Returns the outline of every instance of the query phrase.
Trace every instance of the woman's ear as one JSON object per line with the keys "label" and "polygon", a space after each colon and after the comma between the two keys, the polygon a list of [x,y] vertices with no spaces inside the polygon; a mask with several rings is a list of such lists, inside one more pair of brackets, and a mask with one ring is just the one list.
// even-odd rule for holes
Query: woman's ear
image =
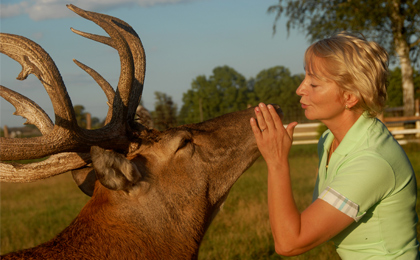
{"label": "woman's ear", "polygon": [[358,101],[359,101],[358,99],[353,93],[349,92],[345,91],[347,92],[344,92],[344,104],[346,108],[346,109],[350,109],[357,105]]}

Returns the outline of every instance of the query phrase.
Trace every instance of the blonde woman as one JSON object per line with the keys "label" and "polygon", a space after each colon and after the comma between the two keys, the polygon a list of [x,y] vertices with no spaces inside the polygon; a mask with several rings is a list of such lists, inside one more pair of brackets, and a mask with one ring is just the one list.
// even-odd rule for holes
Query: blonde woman
{"label": "blonde woman", "polygon": [[296,92],[301,98],[301,105],[308,119],[321,121],[329,128],[321,137],[318,145],[319,161],[318,174],[312,204],[301,213],[296,207],[292,192],[288,159],[288,154],[291,147],[294,128],[298,123],[291,123],[285,128],[272,106],[261,103],[255,110],[256,119],[252,118],[250,122],[260,151],[268,166],[268,199],[270,223],[277,253],[288,256],[301,254],[331,239],[335,244],[341,259],[418,259],[418,243],[416,237],[416,181],[412,167],[404,151],[383,124],[375,116],[381,113],[385,105],[388,68],[388,56],[385,50],[377,44],[346,32],[343,32],[315,43],[308,48],[305,54],[305,77]]}

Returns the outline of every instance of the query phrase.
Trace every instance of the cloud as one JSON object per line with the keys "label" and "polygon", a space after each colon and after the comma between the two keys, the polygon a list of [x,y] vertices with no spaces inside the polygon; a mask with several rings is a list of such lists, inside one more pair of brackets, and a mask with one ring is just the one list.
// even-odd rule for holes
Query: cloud
{"label": "cloud", "polygon": [[17,16],[23,14],[24,12],[27,8],[28,3],[26,2],[21,2],[17,4],[0,4],[0,17],[3,18],[7,18]]}
{"label": "cloud", "polygon": [[[27,0],[14,4],[0,4],[1,19],[8,18],[20,15],[28,15],[31,19],[36,21],[50,19],[55,19],[76,16],[66,8],[67,0]],[[113,0],[76,0],[71,2],[76,6],[92,11],[101,11],[108,10],[124,6],[128,6],[137,5],[143,7],[148,7],[156,5],[170,4],[174,4],[194,1],[198,0],[121,0],[117,1]]]}

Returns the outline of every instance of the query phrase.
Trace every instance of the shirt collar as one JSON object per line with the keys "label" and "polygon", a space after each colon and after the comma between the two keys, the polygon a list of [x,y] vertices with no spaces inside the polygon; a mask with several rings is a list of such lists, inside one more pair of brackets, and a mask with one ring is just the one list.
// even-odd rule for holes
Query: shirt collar
{"label": "shirt collar", "polygon": [[[340,144],[334,152],[341,155],[346,155],[355,147],[358,142],[367,131],[369,127],[373,124],[375,118],[369,118],[367,112],[364,112],[348,131]],[[324,143],[324,150],[328,150],[334,138],[333,134],[328,135]]]}

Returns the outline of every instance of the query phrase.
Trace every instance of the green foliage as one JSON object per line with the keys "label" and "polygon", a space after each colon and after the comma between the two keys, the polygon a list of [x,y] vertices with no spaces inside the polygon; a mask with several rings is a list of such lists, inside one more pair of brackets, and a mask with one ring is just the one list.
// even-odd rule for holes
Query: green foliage
{"label": "green foliage", "polygon": [[387,105],[389,107],[398,107],[403,105],[403,99],[402,84],[401,69],[397,66],[394,70],[390,71],[389,84],[387,91],[388,96]]}
{"label": "green foliage", "polygon": [[280,105],[285,116],[283,121],[286,123],[292,121],[299,121],[301,122],[304,117],[304,112],[300,106],[300,96],[296,95],[296,90],[304,78],[304,74],[296,75],[291,75],[290,70],[282,66],[277,66],[261,71],[253,81],[253,87],[251,90],[249,102],[251,104],[256,105],[260,102],[276,104]]}
{"label": "green foliage", "polygon": [[155,92],[155,97],[157,101],[155,103],[155,111],[151,112],[155,128],[161,131],[171,127],[175,127],[177,124],[176,114],[177,112],[177,105],[173,102],[171,97],[163,93],[159,92]]}
{"label": "green foliage", "polygon": [[247,96],[248,90],[245,77],[233,69],[227,66],[217,67],[213,70],[213,74],[208,78],[204,76],[199,76],[194,79],[192,83],[192,88],[188,92],[183,94],[183,105],[180,111],[180,119],[181,123],[194,123],[207,120],[227,113],[245,109],[247,106]]}
{"label": "green foliage", "polygon": [[244,109],[251,105],[256,105],[260,102],[277,104],[281,106],[285,115],[285,122],[289,119],[298,116],[303,117],[303,113],[299,103],[300,98],[295,92],[304,77],[303,75],[291,75],[289,69],[279,66],[263,70],[255,77],[247,81],[244,76],[227,66],[214,68],[212,75],[208,78],[204,76],[198,76],[192,83],[192,87],[183,97],[183,105],[180,112],[179,119],[180,123],[193,123],[207,120],[228,113]]}

